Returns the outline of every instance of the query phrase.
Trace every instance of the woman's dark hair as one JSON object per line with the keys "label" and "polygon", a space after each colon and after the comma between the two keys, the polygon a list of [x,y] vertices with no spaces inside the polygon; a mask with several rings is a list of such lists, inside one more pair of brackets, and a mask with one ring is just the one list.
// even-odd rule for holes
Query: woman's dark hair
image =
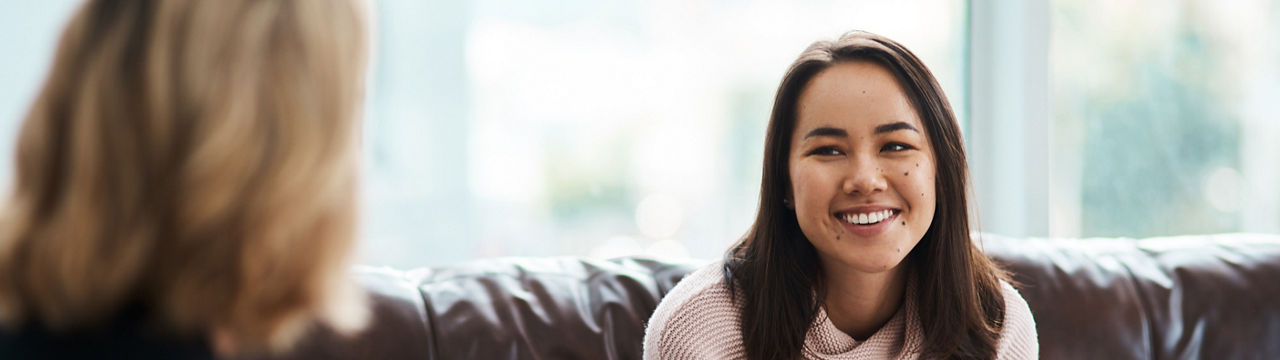
{"label": "woman's dark hair", "polygon": [[966,197],[968,172],[962,137],[950,105],[932,74],[914,54],[898,43],[879,35],[856,31],[845,34],[836,41],[820,41],[810,45],[789,68],[778,89],[766,137],[760,201],[755,223],[745,236],[729,249],[724,266],[725,280],[742,305],[742,333],[747,359],[794,359],[800,355],[807,332],[822,303],[825,291],[816,249],[802,234],[794,211],[783,205],[790,188],[788,157],[801,93],[816,75],[836,64],[853,61],[868,61],[882,66],[894,75],[922,121],[936,158],[936,211],[929,229],[905,259],[909,281],[916,283],[916,305],[924,334],[922,353],[925,357],[964,358],[994,358],[1005,306],[999,281],[1006,275],[979,251],[970,239]]}

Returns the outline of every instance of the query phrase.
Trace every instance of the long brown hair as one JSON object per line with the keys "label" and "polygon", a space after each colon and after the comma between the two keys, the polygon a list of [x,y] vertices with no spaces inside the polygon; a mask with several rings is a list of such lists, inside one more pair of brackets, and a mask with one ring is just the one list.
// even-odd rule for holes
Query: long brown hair
{"label": "long brown hair", "polygon": [[924,333],[923,356],[946,358],[994,358],[1005,307],[999,282],[1006,275],[971,243],[967,211],[967,165],[960,131],[949,103],[932,74],[912,52],[888,38],[865,32],[850,32],[835,41],[820,41],[810,45],[788,70],[779,87],[767,131],[759,208],[754,225],[728,252],[725,263],[725,280],[743,305],[741,314],[743,341],[748,359],[795,359],[801,354],[804,338],[826,294],[816,249],[804,238],[794,212],[783,204],[791,185],[787,169],[790,141],[795,125],[799,96],[811,79],[834,64],[851,61],[871,61],[889,70],[901,85],[921,119],[937,159],[937,208],[929,230],[905,259],[910,279],[917,288],[916,304]]}
{"label": "long brown hair", "polygon": [[351,0],[89,1],[80,6],[62,35],[50,72],[19,133],[14,188],[0,210],[0,324],[13,327],[35,324],[56,332],[77,330],[110,321],[126,309],[145,307],[147,320],[177,333],[224,336],[240,350],[284,349],[316,318],[350,331],[364,319],[360,298],[345,280],[346,264],[355,238],[358,130],[365,58],[364,5]]}

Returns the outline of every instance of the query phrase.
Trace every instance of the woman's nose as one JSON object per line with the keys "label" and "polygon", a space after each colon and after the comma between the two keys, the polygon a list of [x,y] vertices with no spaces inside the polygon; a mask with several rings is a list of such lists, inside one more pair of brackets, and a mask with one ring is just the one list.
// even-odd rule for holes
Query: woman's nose
{"label": "woman's nose", "polygon": [[884,174],[884,169],[877,164],[872,158],[858,156],[860,157],[851,157],[848,166],[848,170],[842,184],[842,191],[847,194],[854,195],[867,195],[876,192],[883,191],[887,186]]}

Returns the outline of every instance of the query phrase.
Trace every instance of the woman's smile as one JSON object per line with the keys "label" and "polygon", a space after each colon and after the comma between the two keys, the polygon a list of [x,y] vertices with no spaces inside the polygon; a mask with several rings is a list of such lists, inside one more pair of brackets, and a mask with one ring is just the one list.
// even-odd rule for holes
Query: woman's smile
{"label": "woman's smile", "polygon": [[891,227],[902,211],[898,209],[881,206],[864,206],[856,208],[835,212],[833,215],[847,231],[859,237],[873,237],[882,233]]}

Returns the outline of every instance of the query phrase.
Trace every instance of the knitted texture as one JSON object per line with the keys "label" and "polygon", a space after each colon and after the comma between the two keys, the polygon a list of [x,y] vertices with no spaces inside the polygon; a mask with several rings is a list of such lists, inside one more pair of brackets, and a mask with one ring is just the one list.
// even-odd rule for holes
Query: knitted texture
{"label": "knitted texture", "polygon": [[[740,304],[735,302],[723,281],[722,262],[715,262],[687,276],[663,298],[648,323],[644,341],[644,359],[740,359],[746,357],[741,335]],[[918,359],[923,341],[919,319],[915,307],[913,287],[908,286],[904,303],[885,325],[866,340],[858,341],[836,328],[824,309],[820,309],[806,335],[802,353],[806,359],[858,360],[863,359]],[[1002,282],[1006,305],[1005,321],[997,348],[999,359],[1034,359],[1038,357],[1038,344],[1034,321],[1026,303],[1012,286]]]}

